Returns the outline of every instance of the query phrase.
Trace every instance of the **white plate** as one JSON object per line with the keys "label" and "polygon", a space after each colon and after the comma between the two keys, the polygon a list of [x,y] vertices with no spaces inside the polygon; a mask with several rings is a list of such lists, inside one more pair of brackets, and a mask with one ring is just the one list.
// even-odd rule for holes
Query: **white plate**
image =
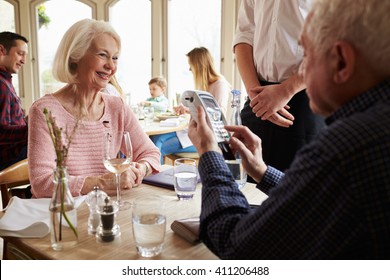
{"label": "white plate", "polygon": [[156,114],[155,116],[158,120],[162,121],[160,120],[165,120],[171,118],[178,118],[179,116],[172,114],[168,113],[166,114]]}

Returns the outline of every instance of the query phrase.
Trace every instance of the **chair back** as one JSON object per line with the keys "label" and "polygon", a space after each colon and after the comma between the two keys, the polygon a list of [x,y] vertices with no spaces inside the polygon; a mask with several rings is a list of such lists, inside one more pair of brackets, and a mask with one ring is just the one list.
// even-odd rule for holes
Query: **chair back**
{"label": "chair back", "polygon": [[29,184],[30,180],[29,179],[28,160],[24,159],[0,171],[0,185],[1,187],[2,205],[4,209],[7,206],[11,196],[9,191],[13,188]]}

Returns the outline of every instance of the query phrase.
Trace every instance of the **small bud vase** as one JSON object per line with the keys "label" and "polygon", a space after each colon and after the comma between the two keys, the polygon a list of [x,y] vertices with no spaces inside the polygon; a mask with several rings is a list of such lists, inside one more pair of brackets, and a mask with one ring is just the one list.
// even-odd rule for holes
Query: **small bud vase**
{"label": "small bud vase", "polygon": [[54,250],[59,251],[65,248],[74,246],[77,242],[78,237],[77,228],[77,211],[74,205],[74,200],[70,192],[68,181],[68,175],[66,167],[62,166],[58,166],[54,170],[54,186],[53,193],[49,208],[50,212],[50,224],[51,246]]}

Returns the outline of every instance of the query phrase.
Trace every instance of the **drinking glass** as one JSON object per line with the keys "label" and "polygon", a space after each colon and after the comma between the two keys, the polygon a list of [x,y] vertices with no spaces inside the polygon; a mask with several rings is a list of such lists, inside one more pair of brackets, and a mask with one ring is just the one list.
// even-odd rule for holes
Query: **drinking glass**
{"label": "drinking glass", "polygon": [[151,106],[144,108],[145,122],[145,127],[146,127],[152,123],[154,119],[155,112],[153,107]]}
{"label": "drinking glass", "polygon": [[142,257],[152,257],[157,255],[162,252],[166,229],[166,219],[164,206],[164,202],[159,196],[150,196],[138,198],[133,202],[132,215],[132,223],[133,233],[136,245],[137,251]]}
{"label": "drinking glass", "polygon": [[174,183],[175,191],[179,200],[187,200],[192,199],[196,189],[197,181],[197,168],[195,159],[185,158],[181,158],[174,161]]}
{"label": "drinking glass", "polygon": [[181,103],[181,93],[180,92],[176,92],[176,106],[179,106]]}
{"label": "drinking glass", "polygon": [[115,132],[105,133],[103,137],[103,163],[107,170],[115,174],[117,191],[117,203],[119,207],[119,210],[128,210],[131,206],[130,202],[122,201],[121,196],[120,177],[123,172],[127,170],[132,163],[132,157],[133,155],[131,142],[129,132],[125,131],[120,132]]}

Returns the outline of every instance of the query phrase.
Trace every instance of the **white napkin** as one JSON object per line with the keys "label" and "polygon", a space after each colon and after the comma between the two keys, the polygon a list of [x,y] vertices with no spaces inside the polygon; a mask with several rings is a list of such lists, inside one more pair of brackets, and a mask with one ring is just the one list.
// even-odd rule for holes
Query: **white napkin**
{"label": "white napkin", "polygon": [[163,127],[172,127],[179,126],[180,122],[178,118],[171,118],[161,121],[160,122],[160,126]]}
{"label": "white napkin", "polygon": [[183,129],[185,130],[177,131],[176,133],[180,143],[183,149],[193,145],[193,144],[188,136],[188,129]]}
{"label": "white napkin", "polygon": [[[32,199],[23,199],[13,196],[9,202],[4,215],[0,220],[0,236],[10,236],[26,238],[42,238],[50,232],[50,223],[49,208],[50,198]],[[75,207],[78,208],[84,200],[85,196],[75,197]]]}

